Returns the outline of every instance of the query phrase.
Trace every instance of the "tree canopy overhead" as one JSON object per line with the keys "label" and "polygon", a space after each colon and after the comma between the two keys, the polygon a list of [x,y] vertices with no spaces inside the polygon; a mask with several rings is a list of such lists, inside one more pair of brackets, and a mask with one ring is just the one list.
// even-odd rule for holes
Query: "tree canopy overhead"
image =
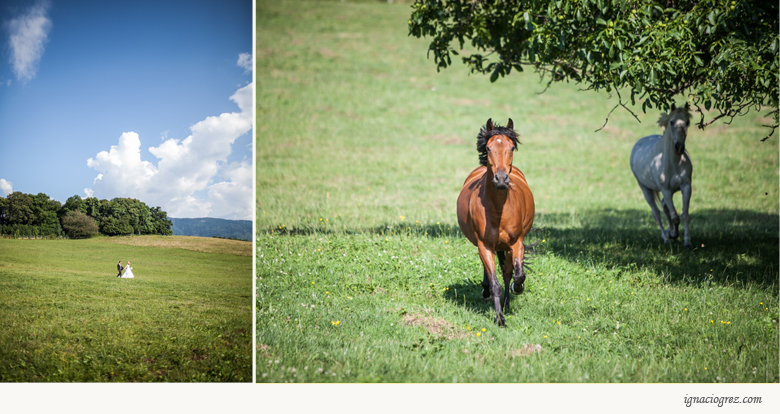
{"label": "tree canopy overhead", "polygon": [[619,105],[634,114],[626,105],[640,103],[644,112],[650,107],[669,111],[675,95],[682,93],[700,115],[697,124],[701,129],[722,118],[728,123],[752,109],[771,108],[772,123],[764,140],[773,134],[778,126],[778,62],[779,50],[778,1],[759,0],[509,0],[499,1],[459,0],[416,0],[408,27],[411,36],[431,38],[429,49],[439,69],[450,66],[453,58],[469,44],[473,51],[461,59],[475,73],[490,74],[491,82],[529,66],[549,77],[549,83],[572,80],[585,84],[587,89],[616,93]]}

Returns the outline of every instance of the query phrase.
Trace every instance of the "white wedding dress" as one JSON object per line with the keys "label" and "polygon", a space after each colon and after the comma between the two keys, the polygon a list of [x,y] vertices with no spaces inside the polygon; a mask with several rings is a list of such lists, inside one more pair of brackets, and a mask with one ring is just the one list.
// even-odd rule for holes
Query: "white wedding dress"
{"label": "white wedding dress", "polygon": [[132,267],[127,266],[123,274],[122,273],[121,278],[134,278],[134,275],[132,271]]}

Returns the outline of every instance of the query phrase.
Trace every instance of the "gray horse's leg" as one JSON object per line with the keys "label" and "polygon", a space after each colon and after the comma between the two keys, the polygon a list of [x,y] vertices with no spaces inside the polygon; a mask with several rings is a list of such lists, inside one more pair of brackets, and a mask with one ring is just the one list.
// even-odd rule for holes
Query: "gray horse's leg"
{"label": "gray horse's leg", "polygon": [[689,204],[692,193],[692,188],[690,182],[681,186],[683,208],[682,206],[682,218],[684,225],[685,234],[684,235],[684,247],[688,248],[692,247],[689,229]]}
{"label": "gray horse's leg", "polygon": [[673,192],[666,190],[662,190],[663,199],[662,202],[663,208],[669,222],[669,227],[668,234],[670,239],[677,239],[679,236],[679,229],[680,219],[673,204]]}
{"label": "gray horse's leg", "polygon": [[640,188],[642,191],[647,202],[650,206],[654,217],[661,230],[661,234],[664,242],[669,242],[669,237],[666,230],[665,230],[661,220],[660,212],[655,201],[655,198],[652,190],[639,183]]}
{"label": "gray horse's leg", "polygon": [[665,203],[665,200],[662,200],[663,211],[667,219],[669,226],[668,233],[669,239],[676,239],[679,235],[678,231],[679,221],[678,217],[676,224],[670,213],[669,209]]}

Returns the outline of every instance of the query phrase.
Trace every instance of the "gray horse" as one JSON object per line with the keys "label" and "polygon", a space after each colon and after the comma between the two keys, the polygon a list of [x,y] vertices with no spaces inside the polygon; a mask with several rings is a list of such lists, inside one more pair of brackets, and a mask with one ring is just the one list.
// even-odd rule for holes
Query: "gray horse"
{"label": "gray horse", "polygon": [[[633,147],[630,159],[631,169],[660,228],[664,242],[678,238],[680,219],[673,205],[673,194],[678,191],[682,191],[682,218],[685,230],[684,247],[691,247],[689,227],[689,204],[691,196],[692,164],[688,153],[684,148],[691,116],[689,105],[677,109],[673,103],[670,114],[663,113],[657,123],[665,130],[663,135],[654,135],[641,138]],[[659,198],[659,191],[663,197],[661,203],[665,215],[669,223],[669,231],[665,230],[661,220],[659,209],[656,202]]]}

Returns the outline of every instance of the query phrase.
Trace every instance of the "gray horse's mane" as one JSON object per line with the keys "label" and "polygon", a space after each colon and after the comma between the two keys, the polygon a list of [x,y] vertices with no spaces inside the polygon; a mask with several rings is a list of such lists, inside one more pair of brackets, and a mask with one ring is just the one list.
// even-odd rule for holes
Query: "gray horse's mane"
{"label": "gray horse's mane", "polygon": [[684,105],[686,106],[675,108],[668,114],[662,113],[657,122],[660,127],[665,128],[669,121],[673,119],[684,119],[690,123],[691,115],[690,109],[688,104]]}

